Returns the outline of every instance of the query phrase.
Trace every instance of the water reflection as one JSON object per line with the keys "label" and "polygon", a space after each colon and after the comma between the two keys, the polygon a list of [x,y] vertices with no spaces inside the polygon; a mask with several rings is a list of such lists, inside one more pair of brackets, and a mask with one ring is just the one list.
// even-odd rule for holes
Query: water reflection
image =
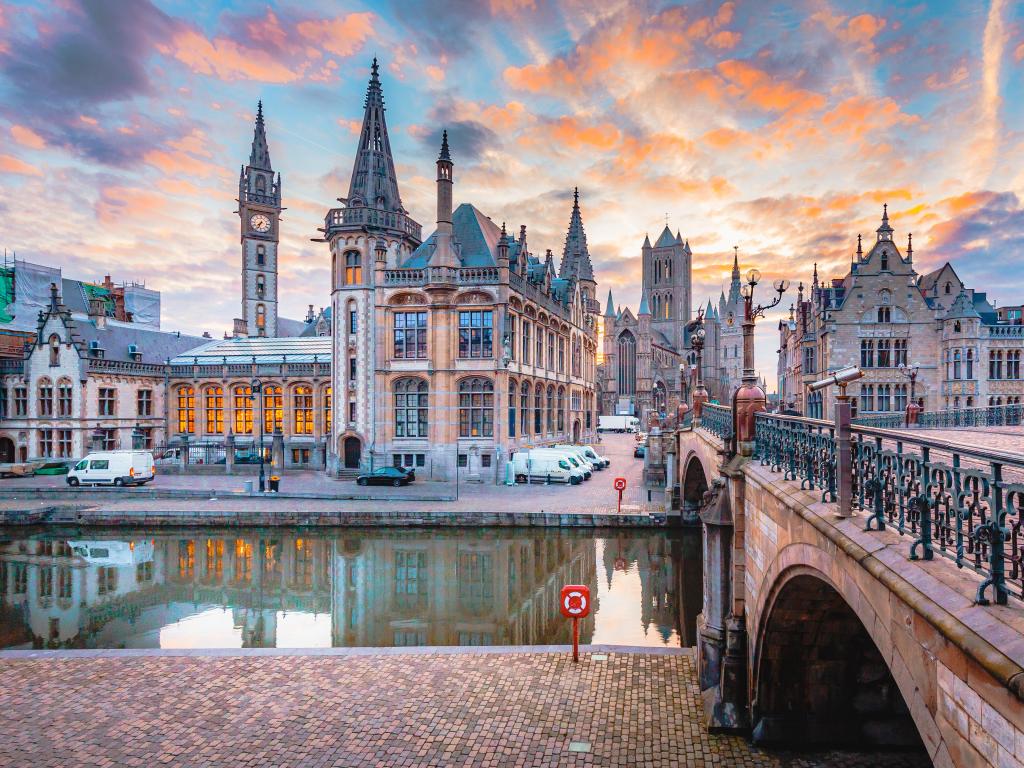
{"label": "water reflection", "polygon": [[570,624],[558,614],[558,593],[564,583],[586,583],[596,597],[593,614],[581,623],[581,641],[641,645],[691,645],[701,589],[699,534],[629,531],[602,537],[574,531],[463,530],[459,531],[350,530],[318,532],[242,529],[228,533],[183,535],[144,531],[75,533],[62,538],[45,535],[22,539],[0,532],[0,648],[183,648],[561,644],[570,642]]}

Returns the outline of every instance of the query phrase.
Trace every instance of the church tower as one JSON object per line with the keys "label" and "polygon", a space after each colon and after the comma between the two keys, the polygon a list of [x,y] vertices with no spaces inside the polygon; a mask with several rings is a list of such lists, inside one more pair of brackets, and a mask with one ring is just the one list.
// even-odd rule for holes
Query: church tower
{"label": "church tower", "polygon": [[585,305],[596,304],[596,285],[579,204],[579,192],[578,187],[574,191],[574,200],[558,274],[558,278],[575,280],[579,285]]}
{"label": "church tower", "polygon": [[242,250],[242,318],[235,321],[235,335],[276,337],[278,321],[278,254],[281,205],[281,178],[279,172],[275,180],[268,147],[261,101],[259,101],[249,162],[241,168],[237,201],[240,220],[240,238]]}
{"label": "church tower", "polygon": [[690,319],[691,311],[691,289],[692,255],[688,242],[683,240],[678,232],[674,236],[667,225],[653,246],[647,237],[642,248],[643,274],[643,290],[649,300],[651,315],[651,327],[665,336],[679,354],[685,354],[687,342],[685,328]]}
{"label": "church tower", "polygon": [[368,466],[373,451],[378,409],[383,419],[388,405],[379,401],[374,373],[386,365],[383,289],[387,269],[400,267],[421,242],[421,227],[402,206],[385,117],[385,109],[377,59],[373,60],[364,103],[364,115],[347,197],[339,198],[341,206],[327,212],[323,232],[332,254],[332,334],[334,339],[332,381],[334,410],[332,443],[328,450],[328,471],[357,470]]}

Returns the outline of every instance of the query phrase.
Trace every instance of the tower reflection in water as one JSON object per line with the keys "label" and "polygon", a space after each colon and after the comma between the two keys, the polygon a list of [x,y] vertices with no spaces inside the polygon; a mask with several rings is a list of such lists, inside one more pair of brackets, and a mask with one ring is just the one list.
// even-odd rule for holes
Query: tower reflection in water
{"label": "tower reflection in water", "polygon": [[[56,537],[13,538],[11,531],[0,532],[0,648],[304,647],[327,646],[525,645],[570,643],[571,627],[558,613],[558,593],[565,583],[587,584],[597,597],[592,614],[580,624],[582,642],[690,645],[701,593],[700,534],[672,534],[662,531],[624,533],[606,536],[559,530],[531,531],[480,529],[449,531],[349,530],[317,532],[243,530],[215,534],[168,535],[166,531],[95,532]],[[598,589],[598,552],[606,581]]]}

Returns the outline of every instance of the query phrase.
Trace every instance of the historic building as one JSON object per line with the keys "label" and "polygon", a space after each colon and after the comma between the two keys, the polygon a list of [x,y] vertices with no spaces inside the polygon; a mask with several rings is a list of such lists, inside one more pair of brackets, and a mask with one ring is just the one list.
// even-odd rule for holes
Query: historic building
{"label": "historic building", "polygon": [[391,464],[416,467],[420,477],[495,480],[503,478],[506,460],[517,447],[591,438],[595,431],[596,289],[577,194],[558,273],[550,249],[543,258],[531,254],[524,225],[511,234],[468,202],[453,209],[454,167],[446,133],[436,163],[436,231],[423,240],[420,226],[402,205],[389,139],[378,67],[374,61],[364,104],[364,115],[349,190],[340,207],[327,212],[323,232],[332,260],[333,388],[337,405],[328,467],[334,472]]}
{"label": "historic building", "polygon": [[636,315],[628,308],[616,310],[610,290],[603,318],[603,359],[598,377],[602,414],[628,413],[637,415],[645,425],[651,413],[665,414],[679,402],[684,384],[679,367],[689,359],[689,339],[686,326],[691,318],[691,288],[692,254],[688,243],[666,226],[653,246],[647,236],[642,247],[642,299]]}
{"label": "historic building", "polygon": [[[914,268],[911,235],[904,253],[894,242],[886,207],[872,247],[865,254],[860,237],[848,275],[820,284],[816,267],[806,299],[801,285],[788,319],[780,322],[779,385],[781,407],[819,418],[830,418],[835,394],[831,389],[811,394],[807,386],[826,372],[859,365],[866,376],[849,388],[857,415],[905,411],[912,395],[927,411],[1019,402],[1024,392],[1019,363],[1024,345],[1024,326],[1002,321],[984,294],[965,287],[950,264],[922,276]],[[915,390],[900,366],[917,370]]]}

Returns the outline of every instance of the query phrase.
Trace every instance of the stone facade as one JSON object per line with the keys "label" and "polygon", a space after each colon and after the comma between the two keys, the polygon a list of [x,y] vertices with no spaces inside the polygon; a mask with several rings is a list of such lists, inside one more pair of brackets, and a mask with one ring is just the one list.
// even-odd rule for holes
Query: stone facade
{"label": "stone facade", "polygon": [[332,258],[333,386],[338,404],[328,461],[331,472],[395,464],[415,467],[420,478],[495,481],[505,478],[505,462],[517,448],[568,440],[588,442],[595,436],[596,290],[577,194],[558,273],[550,249],[543,258],[531,254],[524,225],[514,236],[468,203],[453,209],[454,166],[445,134],[437,164],[437,230],[423,241],[420,226],[402,205],[385,120],[381,85],[374,61],[349,192],[341,207],[327,212],[324,231]]}
{"label": "stone facade", "polygon": [[[1024,349],[1024,326],[1002,321],[984,294],[965,287],[950,264],[922,276],[914,268],[911,236],[904,254],[894,241],[886,209],[874,244],[865,254],[859,235],[856,255],[846,276],[820,284],[816,268],[806,300],[801,286],[789,319],[780,323],[779,389],[782,408],[819,418],[829,418],[836,392],[810,393],[807,385],[829,372],[856,365],[864,371],[865,377],[850,387],[856,415],[904,411],[912,397],[928,411],[1020,402],[1024,389],[1019,360]],[[898,370],[901,364],[919,369],[912,394],[910,380]]]}

